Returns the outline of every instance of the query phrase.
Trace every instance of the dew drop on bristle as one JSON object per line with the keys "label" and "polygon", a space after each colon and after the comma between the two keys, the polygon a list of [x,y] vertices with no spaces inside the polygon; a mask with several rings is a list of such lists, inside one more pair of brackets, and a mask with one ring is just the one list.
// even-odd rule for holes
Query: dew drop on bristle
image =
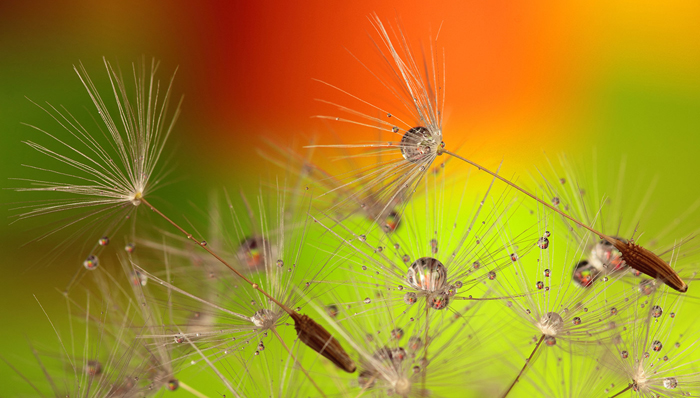
{"label": "dew drop on bristle", "polygon": [[511,261],[516,262],[518,259],[518,255],[515,253],[511,253],[510,256]]}
{"label": "dew drop on bristle", "polygon": [[338,307],[334,304],[331,304],[326,307],[326,311],[330,317],[336,318],[338,316],[339,312],[339,311]]}
{"label": "dew drop on bristle", "polygon": [[657,340],[656,340],[654,341],[653,341],[651,346],[653,351],[658,352],[663,348],[663,346],[661,342]]}
{"label": "dew drop on bristle", "polygon": [[409,292],[405,294],[403,298],[404,303],[411,305],[415,304],[417,301],[417,297],[416,293],[412,292]]}
{"label": "dew drop on bristle", "polygon": [[255,312],[253,316],[250,319],[253,324],[257,327],[262,327],[266,328],[270,327],[274,324],[275,320],[275,314],[272,310],[263,308]]}
{"label": "dew drop on bristle", "polygon": [[174,342],[178,344],[180,344],[184,342],[185,340],[184,336],[180,335],[176,335],[174,338]]}
{"label": "dew drop on bristle", "polygon": [[99,264],[99,260],[97,256],[93,255],[89,255],[83,263],[83,266],[88,270],[93,270],[97,268]]}
{"label": "dew drop on bristle", "polygon": [[359,235],[358,238],[359,241],[362,242],[366,242],[366,235]]}
{"label": "dew drop on bristle", "polygon": [[396,328],[391,331],[391,337],[396,340],[400,340],[403,337],[404,333],[403,329],[401,328]]}
{"label": "dew drop on bristle", "polygon": [[556,337],[552,336],[545,336],[544,341],[544,343],[548,346],[552,346],[556,345]]}
{"label": "dew drop on bristle", "polygon": [[655,281],[647,279],[640,281],[640,283],[638,289],[641,295],[650,295],[656,291],[656,286]]}
{"label": "dew drop on bristle", "polygon": [[543,237],[539,238],[539,239],[537,244],[540,249],[547,249],[549,246],[549,241],[547,238]]}
{"label": "dew drop on bristle", "polygon": [[173,379],[168,381],[168,385],[167,386],[168,390],[172,391],[176,391],[179,387],[179,382],[177,379]]}
{"label": "dew drop on bristle", "polygon": [[624,350],[620,352],[620,354],[622,359],[627,359],[629,355],[628,351]]}
{"label": "dew drop on bristle", "polygon": [[368,297],[363,300],[363,301],[365,304],[369,304],[371,303],[371,299]]}
{"label": "dew drop on bristle", "polygon": [[673,389],[677,388],[678,384],[677,379],[673,377],[668,377],[663,380],[663,384],[666,389]]}
{"label": "dew drop on bristle", "polygon": [[409,129],[403,136],[400,143],[400,148],[402,156],[408,161],[412,163],[417,163],[424,159],[429,153],[437,151],[439,145],[426,127],[419,126]]}
{"label": "dew drop on bristle", "polygon": [[260,236],[253,236],[248,238],[247,238],[241,243],[236,252],[236,255],[240,263],[248,267],[249,271],[255,271],[264,267],[267,255],[269,255],[271,249],[267,241]]}
{"label": "dew drop on bristle", "polygon": [[582,322],[581,318],[579,317],[574,317],[572,321],[574,325],[580,325]]}
{"label": "dew drop on bristle", "polygon": [[537,289],[541,290],[542,288],[543,290],[544,285],[545,284],[541,281],[538,281],[536,284]]}
{"label": "dew drop on bristle", "polygon": [[146,286],[148,280],[147,276],[143,274],[138,271],[135,270],[130,272],[130,278],[132,285],[137,286]]}
{"label": "dew drop on bristle", "polygon": [[431,257],[422,257],[413,262],[409,268],[406,279],[409,285],[416,289],[433,292],[443,289],[445,286],[447,278],[447,271],[444,265],[436,259]]}
{"label": "dew drop on bristle", "polygon": [[457,281],[454,283],[454,287],[458,289],[463,287],[463,283],[461,281]]}
{"label": "dew drop on bristle", "polygon": [[450,295],[441,293],[442,294],[436,294],[429,298],[429,303],[430,307],[436,310],[441,310],[447,308],[447,307],[449,303],[449,296]]}
{"label": "dew drop on bristle", "polygon": [[284,265],[284,261],[280,259],[279,258],[276,262],[276,265],[279,267],[283,267]]}
{"label": "dew drop on bristle", "polygon": [[399,128],[397,126],[393,126],[395,127],[392,127],[392,131],[393,133],[397,133],[399,132]]}
{"label": "dew drop on bristle", "polygon": [[551,200],[552,205],[557,206],[560,204],[560,199],[557,197],[553,197]]}
{"label": "dew drop on bristle", "polygon": [[480,268],[481,265],[480,262],[476,261],[473,264],[473,268],[476,270]]}
{"label": "dew drop on bristle", "polygon": [[208,243],[204,240],[203,239],[200,243],[200,245],[204,247],[207,246]]}
{"label": "dew drop on bristle", "polygon": [[418,351],[423,345],[422,340],[420,337],[414,336],[408,339],[408,348],[413,351]]}
{"label": "dew drop on bristle", "polygon": [[654,305],[651,309],[651,315],[655,318],[657,318],[661,316],[663,312],[663,308],[657,305]]}
{"label": "dew drop on bristle", "polygon": [[125,251],[129,253],[133,253],[135,249],[135,244],[133,243],[129,243],[124,247]]}
{"label": "dew drop on bristle", "polygon": [[610,311],[610,314],[614,316],[615,314],[616,316],[618,312],[616,308],[614,307],[612,307]]}
{"label": "dew drop on bristle", "polygon": [[573,277],[573,281],[578,285],[582,287],[590,287],[597,276],[599,272],[594,266],[587,261],[583,260],[576,265],[574,269]]}
{"label": "dew drop on bristle", "polygon": [[90,376],[96,376],[101,374],[102,372],[102,367],[101,363],[95,360],[91,360],[87,362],[87,366],[86,373]]}
{"label": "dew drop on bristle", "polygon": [[410,262],[410,257],[406,254],[402,256],[402,260],[405,264],[406,263]]}
{"label": "dew drop on bristle", "polygon": [[109,237],[105,236],[98,240],[98,244],[101,246],[107,246],[110,242],[110,241]]}
{"label": "dew drop on bristle", "polygon": [[493,271],[489,271],[487,275],[487,276],[489,280],[493,280],[496,279],[496,273]]}
{"label": "dew drop on bristle", "polygon": [[544,334],[549,335],[555,335],[562,331],[564,324],[563,318],[556,312],[549,312],[541,317],[539,324],[540,329]]}
{"label": "dew drop on bristle", "polygon": [[[608,273],[620,271],[627,267],[620,251],[615,248],[612,244],[605,240],[601,240],[596,243],[591,252],[591,256],[597,259],[603,266]],[[613,238],[626,243],[625,239],[613,236]]]}
{"label": "dew drop on bristle", "polygon": [[550,277],[550,275],[551,273],[549,269],[545,269],[544,272],[544,276],[546,277]]}

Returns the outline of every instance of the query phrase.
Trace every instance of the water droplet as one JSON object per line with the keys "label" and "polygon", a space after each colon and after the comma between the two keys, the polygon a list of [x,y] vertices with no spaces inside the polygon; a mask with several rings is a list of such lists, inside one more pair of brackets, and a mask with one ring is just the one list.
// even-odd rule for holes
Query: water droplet
{"label": "water droplet", "polygon": [[672,318],[676,318],[675,317],[676,314],[673,312],[672,312],[668,315]]}
{"label": "water droplet", "polygon": [[538,281],[536,284],[537,289],[543,289],[544,285],[545,284],[541,281]]}
{"label": "water droplet", "polygon": [[414,351],[418,351],[422,346],[422,340],[420,337],[414,336],[408,339],[408,346],[410,350]]}
{"label": "water droplet", "polygon": [[458,288],[458,289],[463,287],[463,283],[460,281],[456,281],[454,284],[455,287]]}
{"label": "water droplet", "polygon": [[391,113],[387,113],[387,117],[389,118],[393,116],[392,115]]}
{"label": "water droplet", "polygon": [[400,340],[404,335],[404,332],[402,328],[396,328],[391,331],[391,337],[396,340]]}
{"label": "water droplet", "polygon": [[554,206],[558,206],[560,203],[560,199],[557,197],[553,197],[551,200],[552,205]]}
{"label": "water droplet", "polygon": [[493,271],[489,271],[487,275],[488,279],[490,280],[494,280],[496,277],[496,273]]}
{"label": "water droplet", "polygon": [[564,323],[563,318],[556,312],[549,312],[542,316],[539,322],[539,328],[543,334],[551,336],[557,335],[558,333],[562,331]]}
{"label": "water droplet", "polygon": [[105,236],[98,240],[98,244],[101,246],[107,246],[110,242],[110,241],[109,237]]}
{"label": "water droplet", "polygon": [[628,351],[624,350],[620,352],[620,354],[622,359],[627,359],[629,355]]}
{"label": "water droplet", "polygon": [[510,256],[511,261],[516,262],[518,259],[518,255],[515,253],[511,253]]}
{"label": "water droplet", "polygon": [[95,360],[91,360],[87,362],[87,368],[86,370],[87,374],[91,376],[95,376],[101,374],[102,370],[102,368],[101,363]]}
{"label": "water droplet", "polygon": [[358,236],[358,240],[361,242],[366,242],[366,235],[363,234]]}
{"label": "water droplet", "polygon": [[656,288],[656,285],[654,280],[645,279],[640,282],[638,290],[643,295],[650,295],[655,292]]}
{"label": "water droplet", "polygon": [[263,308],[255,312],[253,316],[250,319],[253,324],[257,327],[262,328],[268,328],[274,325],[275,320],[275,314],[272,310]]}
{"label": "water droplet", "polygon": [[588,261],[584,260],[575,265],[573,276],[573,281],[578,285],[582,287],[590,287],[597,276],[599,275],[599,271],[591,264]]}
{"label": "water droplet", "polygon": [[612,316],[616,315],[618,311],[617,310],[615,307],[612,307],[610,311],[610,313]]}
{"label": "water droplet", "polygon": [[432,136],[429,130],[425,127],[419,126],[410,129],[404,134],[400,143],[400,148],[403,158],[412,163],[417,163],[423,160],[426,155],[433,152],[437,152],[438,148],[438,144]]}
{"label": "water droplet", "polygon": [[203,239],[200,243],[201,246],[207,246],[207,242],[204,240]]}
{"label": "water droplet", "polygon": [[678,384],[677,379],[673,377],[668,377],[663,380],[663,384],[666,389],[673,389],[677,388]]}
{"label": "water droplet", "polygon": [[580,317],[574,317],[572,322],[573,322],[574,325],[579,325],[583,322],[582,321]]}
{"label": "water droplet", "polygon": [[367,267],[363,265],[361,268],[362,268],[362,270],[366,271],[367,269]]}
{"label": "water droplet", "polygon": [[544,238],[549,238],[551,235],[550,231],[545,231],[543,235]]}
{"label": "water droplet", "polygon": [[395,127],[392,127],[392,131],[393,133],[397,133],[399,132],[399,128],[397,126],[393,126]]}
{"label": "water droplet", "polygon": [[652,342],[652,346],[651,346],[653,351],[658,352],[663,348],[663,346],[661,342],[657,340],[656,340]]}
{"label": "water droplet", "polygon": [[89,255],[83,263],[84,267],[89,270],[93,270],[97,268],[99,264],[99,260],[97,256],[93,255]]}
{"label": "water droplet", "polygon": [[544,276],[546,277],[550,277],[550,271],[549,269],[545,269],[544,272]]}
{"label": "water droplet", "polygon": [[125,251],[129,253],[133,253],[135,249],[135,244],[133,243],[128,243],[125,247]]}
{"label": "water droplet", "polygon": [[561,184],[565,184],[566,181],[565,178],[560,178],[560,180],[559,180]]}
{"label": "water droplet", "polygon": [[473,268],[476,270],[480,268],[481,265],[479,261],[475,261],[473,264]]}
{"label": "water droplet", "polygon": [[256,271],[259,269],[264,268],[266,259],[267,260],[272,253],[272,249],[267,240],[260,236],[253,236],[248,238],[247,238],[241,243],[236,252],[236,257],[238,258],[239,262],[247,266],[250,271]]}
{"label": "water droplet", "polygon": [[333,304],[331,304],[326,307],[326,311],[330,317],[336,318],[338,316],[339,312],[339,310],[337,306]]}
{"label": "water droplet", "polygon": [[552,346],[556,345],[556,337],[548,335],[544,337],[544,343],[548,346]]}
{"label": "water droplet", "polygon": [[431,292],[441,290],[445,287],[447,276],[447,271],[443,264],[435,258],[429,257],[421,257],[410,265],[406,279],[409,285],[416,289]]}
{"label": "water droplet", "polygon": [[[591,256],[598,260],[597,263],[602,264],[602,265],[607,273],[611,273],[621,271],[627,267],[620,251],[615,248],[612,244],[605,240],[601,240],[596,243],[591,252]],[[618,237],[613,237],[623,242],[627,240]]]}
{"label": "water droplet", "polygon": [[549,241],[547,238],[543,237],[539,238],[539,239],[537,244],[540,249],[547,249],[549,246]]}
{"label": "water droplet", "polygon": [[654,305],[651,309],[651,315],[655,318],[657,318],[661,316],[663,312],[663,308],[657,305]]}
{"label": "water droplet", "polygon": [[417,301],[417,297],[416,293],[412,292],[409,292],[405,294],[403,300],[405,304],[411,305],[415,304]]}
{"label": "water droplet", "polygon": [[148,280],[147,276],[138,271],[134,270],[129,273],[132,285],[137,286],[146,286]]}
{"label": "water droplet", "polygon": [[168,381],[168,385],[167,386],[168,390],[172,391],[176,391],[179,387],[179,382],[177,379],[173,379]]}
{"label": "water droplet", "polygon": [[371,299],[367,297],[368,298],[366,298],[362,301],[366,304],[367,304],[371,303]]}
{"label": "water droplet", "polygon": [[438,294],[432,295],[429,299],[429,303],[430,307],[436,310],[440,310],[444,309],[448,306],[449,302],[449,296],[448,294],[440,293],[442,294]]}

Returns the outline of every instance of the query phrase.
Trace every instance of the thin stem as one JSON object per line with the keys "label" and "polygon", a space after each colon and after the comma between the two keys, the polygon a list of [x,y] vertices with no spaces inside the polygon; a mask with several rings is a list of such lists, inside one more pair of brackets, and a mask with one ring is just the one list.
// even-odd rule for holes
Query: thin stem
{"label": "thin stem", "polygon": [[141,202],[143,203],[153,211],[163,218],[186,236],[190,240],[205,250],[237,275],[270,300],[282,308],[286,312],[291,315],[295,312],[291,309],[271,296],[261,288],[258,284],[253,282],[237,270],[226,261],[209,248],[206,244],[196,238],[152,205],[144,198],[140,198]]}
{"label": "thin stem", "polygon": [[525,363],[523,367],[512,383],[509,387],[501,397],[501,398],[505,398],[509,394],[526,370],[530,364],[535,354],[541,345],[543,341],[545,336],[543,334],[536,344],[536,345],[529,357],[527,358]]}
{"label": "thin stem", "polygon": [[194,395],[199,398],[209,398],[206,395],[198,391],[197,390],[181,381],[178,380],[179,384],[179,388],[180,387]]}
{"label": "thin stem", "polygon": [[630,383],[626,388],[620,391],[614,395],[609,398],[614,398],[619,396],[625,392],[631,389],[634,385],[635,384]]}
{"label": "thin stem", "polygon": [[498,179],[548,208],[556,212],[567,219],[597,235],[601,238],[612,243],[614,239],[588,226],[572,217],[531,193],[505,178],[495,173],[472,161],[458,155],[447,150],[443,150],[443,152],[461,160]]}
{"label": "thin stem", "polygon": [[313,378],[309,374],[302,365],[292,353],[274,327],[271,330],[281,343],[282,345],[292,358],[309,380],[324,398],[326,396],[319,386],[318,386]]}

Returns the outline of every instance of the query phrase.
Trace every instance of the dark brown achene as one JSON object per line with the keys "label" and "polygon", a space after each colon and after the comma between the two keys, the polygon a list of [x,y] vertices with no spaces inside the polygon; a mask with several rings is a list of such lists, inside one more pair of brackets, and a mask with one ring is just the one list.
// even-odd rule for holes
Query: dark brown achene
{"label": "dark brown achene", "polygon": [[652,252],[632,242],[626,242],[614,238],[604,237],[602,238],[613,244],[617,250],[619,250],[623,258],[628,266],[645,274],[654,278],[662,281],[667,285],[680,292],[687,292],[688,286],[671,267],[668,263]]}
{"label": "dark brown achene", "polygon": [[302,342],[332,362],[341,369],[349,373],[355,373],[356,367],[354,362],[345,351],[337,340],[323,327],[306,315],[300,315],[296,313],[291,313],[290,315],[294,321],[297,335]]}

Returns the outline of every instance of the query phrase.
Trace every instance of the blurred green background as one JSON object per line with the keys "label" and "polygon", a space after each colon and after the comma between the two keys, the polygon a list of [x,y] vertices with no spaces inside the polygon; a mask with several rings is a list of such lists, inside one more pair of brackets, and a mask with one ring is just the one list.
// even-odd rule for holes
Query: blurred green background
{"label": "blurred green background", "polygon": [[[162,79],[178,67],[174,93],[185,96],[182,114],[168,147],[174,154],[173,183],[158,192],[158,205],[176,217],[192,213],[193,206],[206,207],[208,192],[222,187],[256,189],[259,176],[268,176],[255,150],[262,135],[283,142],[314,134],[331,141],[327,127],[309,117],[321,113],[313,99],[327,94],[312,77],[358,89],[365,98],[383,87],[364,83],[364,71],[344,48],[361,58],[374,56],[366,33],[372,29],[365,17],[373,11],[391,22],[398,15],[411,40],[424,40],[441,26],[441,44],[446,52],[447,112],[444,141],[462,143],[465,155],[490,163],[505,159],[504,173],[525,176],[544,163],[543,151],[552,157],[563,151],[580,159],[588,159],[595,148],[599,159],[616,160],[626,156],[629,173],[642,184],[657,175],[660,179],[653,197],[662,206],[646,228],[667,225],[700,197],[697,177],[700,169],[700,4],[696,2],[588,2],[584,5],[538,3],[480,4],[476,2],[385,3],[359,2],[337,6],[317,1],[296,5],[271,2],[248,3],[240,2],[77,2],[4,3],[0,4],[0,173],[4,189],[21,184],[8,178],[26,176],[22,163],[41,165],[44,158],[20,142],[27,139],[40,140],[40,134],[21,122],[56,130],[52,120],[27,99],[64,106],[84,121],[93,107],[71,66],[81,60],[98,86],[107,87],[102,55],[126,69],[134,59],[155,57],[160,60]],[[0,282],[1,355],[21,367],[31,366],[26,341],[53,339],[53,333],[32,295],[36,295],[50,314],[59,314],[65,306],[54,289],[64,287],[80,257],[69,255],[49,264],[38,264],[44,245],[57,245],[58,238],[22,246],[43,233],[40,220],[9,224],[19,202],[36,199],[5,189],[0,194],[6,220],[0,229],[3,275]],[[0,374],[3,397],[30,391],[4,369]],[[685,223],[700,225],[696,215]],[[57,316],[57,325],[66,324]]]}

